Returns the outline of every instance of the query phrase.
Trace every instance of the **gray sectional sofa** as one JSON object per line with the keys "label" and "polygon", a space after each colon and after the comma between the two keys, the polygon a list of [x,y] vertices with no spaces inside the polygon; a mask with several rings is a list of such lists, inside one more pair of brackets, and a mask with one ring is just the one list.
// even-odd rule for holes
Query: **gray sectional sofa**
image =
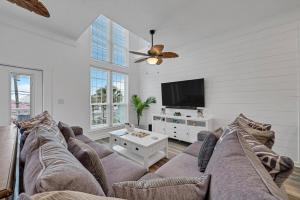
{"label": "gray sectional sofa", "polygon": [[[192,144],[182,153],[173,158],[154,173],[150,173],[146,174],[146,169],[127,159],[115,153],[107,147],[92,140],[83,134],[82,129],[74,127],[75,138],[87,144],[96,151],[103,165],[106,174],[109,190],[111,190],[113,184],[118,182],[157,179],[169,177],[199,177],[206,173],[211,175],[210,185],[206,200],[240,200],[245,199],[254,200],[265,199],[270,200],[283,199],[288,199],[283,189],[279,188],[275,183],[256,155],[253,153],[240,134],[236,131],[219,140],[214,149],[212,156],[204,173],[200,172],[198,166],[198,156],[203,140],[203,135],[208,134],[208,132],[199,133],[199,141]],[[34,164],[26,169],[32,169],[32,176],[26,176],[26,180],[24,180],[24,184],[30,184],[36,180],[34,174],[38,164]],[[38,157],[40,154],[32,154]],[[75,185],[83,183],[71,183]],[[57,149],[62,149],[62,146]]]}

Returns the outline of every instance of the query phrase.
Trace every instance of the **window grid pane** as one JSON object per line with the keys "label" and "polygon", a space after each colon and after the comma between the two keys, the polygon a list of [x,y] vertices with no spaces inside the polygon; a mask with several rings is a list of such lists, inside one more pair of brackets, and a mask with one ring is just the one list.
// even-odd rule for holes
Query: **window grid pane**
{"label": "window grid pane", "polygon": [[99,16],[92,25],[92,58],[96,59],[94,60],[99,60],[108,62],[109,60],[109,19],[103,16]]}
{"label": "window grid pane", "polygon": [[91,125],[94,126],[100,126],[107,125],[108,123],[108,98],[107,94],[108,78],[108,72],[103,70],[97,69],[92,67],[90,71],[91,91],[90,90],[91,96]]}

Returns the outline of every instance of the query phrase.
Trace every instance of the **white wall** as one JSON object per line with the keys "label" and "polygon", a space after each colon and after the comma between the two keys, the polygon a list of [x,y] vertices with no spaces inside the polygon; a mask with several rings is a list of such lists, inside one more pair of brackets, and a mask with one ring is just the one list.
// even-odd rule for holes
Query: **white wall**
{"label": "white wall", "polygon": [[140,76],[141,82],[140,87],[140,91],[143,98],[154,96],[158,99],[158,103],[151,107],[143,119],[143,123],[151,123],[151,115],[155,113],[160,113],[161,105],[161,82],[167,82],[200,78],[205,78],[206,104],[207,112],[215,118],[214,128],[225,126],[229,123],[234,120],[239,113],[243,113],[255,120],[271,123],[274,131],[276,132],[276,139],[274,149],[278,153],[292,157],[294,161],[299,163],[299,85],[299,39],[300,23],[297,21],[269,27],[269,26],[260,27],[258,30],[245,33],[233,39],[214,40],[208,41],[205,45],[196,42],[193,44],[175,49],[179,54],[180,58],[172,60],[165,60],[165,63],[159,66],[155,66],[145,65],[141,67]]}
{"label": "white wall", "polygon": [[[90,131],[89,112],[89,69],[91,63],[90,58],[90,31],[88,30],[84,33],[76,43],[64,42],[39,35],[5,24],[0,24],[0,64],[6,64],[14,66],[26,67],[36,69],[42,69],[44,76],[44,109],[49,110],[57,121],[61,120],[72,125],[79,125],[83,127],[86,132]],[[130,95],[139,91],[137,69],[135,71],[136,65],[132,65],[131,59],[129,69],[125,69],[105,63],[100,64],[98,66],[106,68],[119,70],[129,74],[129,85]],[[131,41],[130,44],[135,47],[140,47],[140,40],[137,36],[130,34]],[[134,121],[136,116],[129,113],[130,121]],[[58,100],[63,100],[65,104],[58,104]],[[101,131],[96,131],[95,134]]]}

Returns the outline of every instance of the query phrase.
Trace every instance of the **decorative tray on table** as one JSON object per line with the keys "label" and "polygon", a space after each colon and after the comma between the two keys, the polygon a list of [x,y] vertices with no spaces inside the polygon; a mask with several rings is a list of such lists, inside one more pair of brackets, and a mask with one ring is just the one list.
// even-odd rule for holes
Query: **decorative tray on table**
{"label": "decorative tray on table", "polygon": [[137,132],[135,132],[131,133],[131,135],[136,137],[143,138],[151,134],[148,133],[139,131]]}

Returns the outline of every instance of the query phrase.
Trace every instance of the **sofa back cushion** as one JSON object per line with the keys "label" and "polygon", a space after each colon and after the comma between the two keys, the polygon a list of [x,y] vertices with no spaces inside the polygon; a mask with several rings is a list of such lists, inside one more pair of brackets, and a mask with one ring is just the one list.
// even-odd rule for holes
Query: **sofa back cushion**
{"label": "sofa back cushion", "polygon": [[237,131],[231,131],[225,130],[224,134],[220,139],[215,147],[212,157],[211,157],[207,167],[205,173],[211,174],[211,181],[209,195],[209,200],[216,200],[229,199],[234,200],[247,199],[251,200],[264,199],[287,199],[286,195],[277,186],[273,181],[271,176],[267,172],[253,152],[243,148],[238,135]]}
{"label": "sofa back cushion", "polygon": [[26,160],[24,172],[24,180],[23,178],[25,192],[30,195],[43,192],[52,191],[70,190],[83,192],[97,195],[101,196],[105,196],[104,192],[92,174],[87,171],[82,165],[62,144],[53,142],[49,142],[42,145],[28,156]]}
{"label": "sofa back cushion", "polygon": [[67,144],[63,136],[57,126],[55,122],[56,121],[50,120],[52,121],[45,121],[37,125],[26,138],[25,142],[20,154],[20,160],[22,164],[24,164],[26,160],[27,155],[29,154],[40,146],[48,142],[56,142],[61,144],[66,148],[67,148]]}
{"label": "sofa back cushion", "polygon": [[70,138],[68,142],[68,148],[71,153],[75,156],[88,171],[94,176],[101,186],[105,194],[107,194],[109,189],[104,168],[99,157],[98,156],[97,152],[91,147],[87,144],[86,144],[81,141],[74,138]]}

